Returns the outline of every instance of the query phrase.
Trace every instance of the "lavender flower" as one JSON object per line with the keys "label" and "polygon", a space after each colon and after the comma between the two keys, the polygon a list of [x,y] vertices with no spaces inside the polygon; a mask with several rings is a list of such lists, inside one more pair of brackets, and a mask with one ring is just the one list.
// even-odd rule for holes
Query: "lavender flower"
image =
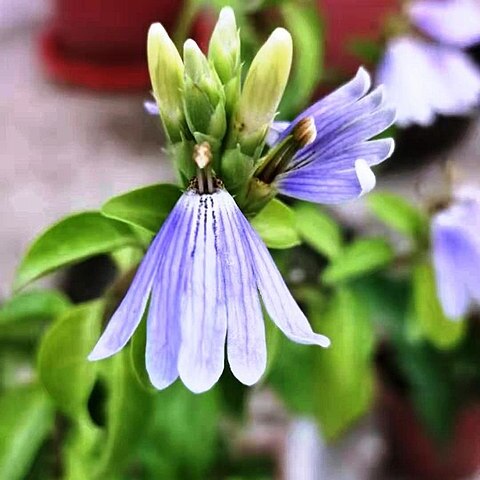
{"label": "lavender flower", "polygon": [[447,316],[453,319],[459,318],[466,314],[471,305],[480,302],[480,191],[468,189],[460,192],[455,202],[449,207],[436,215],[432,221],[431,230],[433,249],[433,260],[435,271],[438,295],[444,311]]}
{"label": "lavender flower", "polygon": [[192,392],[206,391],[216,383],[224,369],[224,346],[227,341],[227,355],[231,370],[240,381],[248,385],[255,383],[264,372],[266,365],[266,345],[262,311],[258,291],[271,318],[287,337],[299,343],[329,346],[329,339],[313,332],[307,320],[288,290],[266,247],[241,212],[233,199],[220,182],[203,170],[209,165],[200,156],[196,159],[200,173],[177,203],[148,250],[126,295],[90,356],[89,360],[98,360],[113,355],[124,347],[138,326],[151,294],[147,323],[146,367],[152,384],[159,389],[165,388],[179,377]]}
{"label": "lavender flower", "polygon": [[[371,85],[370,75],[361,67],[353,79],[303,112],[290,124],[283,122],[275,124],[268,137],[273,149],[291,134],[299,133],[304,136],[309,136],[304,147],[299,149],[294,155],[273,169],[264,164],[258,170],[257,177],[267,183],[272,182],[279,193],[296,198],[324,204],[338,203],[354,199],[371,190],[375,185],[375,177],[370,167],[379,164],[392,154],[394,147],[393,139],[368,140],[382,132],[394,122],[396,110],[386,105],[383,87],[379,87],[367,94]],[[305,129],[299,129],[302,121]]]}
{"label": "lavender flower", "polygon": [[407,11],[410,24],[421,31],[422,35],[408,27],[405,32],[395,36],[388,42],[384,56],[377,70],[377,82],[386,86],[389,96],[397,108],[397,124],[402,127],[414,124],[428,126],[432,124],[437,114],[450,115],[466,115],[480,102],[480,70],[461,49],[471,46],[480,40],[480,5],[472,0],[446,0],[441,2],[430,0],[418,0],[410,5]]}

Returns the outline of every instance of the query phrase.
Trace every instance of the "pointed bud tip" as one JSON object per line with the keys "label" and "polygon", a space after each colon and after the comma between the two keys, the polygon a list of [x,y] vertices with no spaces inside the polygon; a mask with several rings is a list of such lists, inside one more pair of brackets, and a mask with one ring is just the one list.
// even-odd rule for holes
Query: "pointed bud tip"
{"label": "pointed bud tip", "polygon": [[149,38],[154,37],[162,37],[166,36],[169,37],[168,33],[167,32],[161,23],[157,22],[152,24],[151,24],[148,31],[148,36]]}
{"label": "pointed bud tip", "polygon": [[218,22],[220,24],[231,25],[235,26],[236,25],[235,14],[233,8],[229,6],[227,6],[222,8],[219,15]]}
{"label": "pointed bud tip", "polygon": [[186,40],[184,44],[184,52],[189,51],[195,51],[195,54],[197,51],[201,52],[201,50],[197,43],[192,39],[190,39],[190,38]]}
{"label": "pointed bud tip", "polygon": [[279,27],[274,30],[270,36],[269,41],[273,41],[277,43],[287,44],[291,46],[293,43],[291,35],[287,30],[281,27]]}

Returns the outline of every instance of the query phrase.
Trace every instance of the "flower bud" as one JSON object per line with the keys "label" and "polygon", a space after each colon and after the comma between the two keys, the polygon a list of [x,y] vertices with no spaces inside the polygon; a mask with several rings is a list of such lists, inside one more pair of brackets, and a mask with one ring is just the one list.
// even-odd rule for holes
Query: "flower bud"
{"label": "flower bud", "polygon": [[215,27],[210,40],[208,54],[208,58],[214,66],[217,74],[224,85],[235,76],[237,75],[240,65],[240,39],[236,24],[234,12],[231,7],[224,7],[220,13],[218,21]]}
{"label": "flower bud", "polygon": [[234,10],[230,7],[224,7],[220,13],[219,18],[211,37],[209,45],[208,56],[210,62],[213,66],[224,86],[226,101],[226,110],[230,115],[240,96],[241,78],[240,38],[235,19]]}
{"label": "flower bud", "polygon": [[155,23],[150,26],[148,34],[147,47],[148,66],[154,95],[158,105],[161,118],[167,135],[171,142],[174,143],[181,141],[182,135],[188,134],[183,109],[182,91],[183,87],[184,68],[182,60],[174,44],[163,26],[159,23]]}
{"label": "flower bud", "polygon": [[188,39],[184,45],[184,52],[185,72],[184,83],[185,87],[184,98],[185,111],[188,125],[193,134],[199,133],[211,137],[212,143],[220,143],[226,131],[225,98],[222,85],[217,74],[211,67],[195,41]]}
{"label": "flower bud", "polygon": [[292,60],[292,39],[289,33],[284,28],[277,28],[257,53],[249,69],[235,114],[232,135],[229,142],[231,146],[239,143],[243,152],[249,155],[258,155],[261,150],[266,134],[275,115],[286,86],[290,71]]}

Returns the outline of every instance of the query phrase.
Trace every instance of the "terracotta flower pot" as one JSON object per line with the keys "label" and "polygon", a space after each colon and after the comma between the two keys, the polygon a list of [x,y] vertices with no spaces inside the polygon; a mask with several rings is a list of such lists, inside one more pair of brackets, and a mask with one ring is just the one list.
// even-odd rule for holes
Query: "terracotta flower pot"
{"label": "terracotta flower pot", "polygon": [[398,0],[317,0],[317,4],[325,19],[326,47],[326,66],[337,70],[344,74],[351,74],[355,72],[362,61],[350,52],[350,46],[352,42],[360,38],[376,41],[381,39],[384,22],[388,15],[398,10]]}
{"label": "terracotta flower pot", "polygon": [[173,28],[183,6],[183,1],[153,0],[54,0],[53,17],[41,42],[41,55],[48,74],[59,80],[92,88],[112,90],[148,87],[149,83],[146,61],[146,38],[149,25],[158,20],[169,30]]}
{"label": "terracotta flower pot", "polygon": [[441,448],[437,446],[427,433],[415,414],[411,403],[399,394],[390,389],[383,392],[383,400],[382,404],[387,435],[389,440],[393,463],[403,473],[414,479],[423,480],[458,480],[467,478],[480,470],[480,401],[476,401],[465,407],[458,413],[451,440]]}

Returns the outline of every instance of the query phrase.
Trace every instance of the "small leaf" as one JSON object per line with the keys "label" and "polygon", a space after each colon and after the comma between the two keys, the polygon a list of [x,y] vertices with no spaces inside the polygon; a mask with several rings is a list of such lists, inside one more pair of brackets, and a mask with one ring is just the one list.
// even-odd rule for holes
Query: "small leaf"
{"label": "small leaf", "polygon": [[96,301],[74,307],[58,319],[47,331],[40,346],[38,358],[38,370],[41,381],[53,400],[61,411],[73,418],[83,415],[87,407],[87,402],[96,379],[97,363],[87,361],[87,357],[98,339],[100,332],[103,310],[103,302]]}
{"label": "small leaf", "polygon": [[417,321],[421,332],[426,339],[439,349],[450,349],[456,346],[464,336],[466,329],[466,322],[459,319],[451,320],[446,317],[440,304],[437,296],[434,273],[432,266],[429,263],[425,262],[415,266],[412,279],[413,285],[413,294],[415,318]]}
{"label": "small leaf", "polygon": [[54,410],[46,394],[37,386],[26,386],[6,391],[0,397],[0,478],[7,480],[21,480],[27,478],[28,472],[38,450],[53,427],[54,417]]}
{"label": "small leaf", "polygon": [[109,478],[122,471],[136,451],[141,442],[143,433],[149,426],[152,412],[152,402],[154,397],[145,390],[138,382],[132,369],[129,353],[125,350],[102,362],[102,375],[107,388],[108,398],[106,409],[106,439],[94,478],[99,480],[105,478]]}
{"label": "small leaf", "polygon": [[425,214],[419,209],[401,197],[392,193],[380,192],[373,192],[367,198],[368,204],[373,213],[385,224],[398,232],[415,240],[423,242],[428,234],[428,220]]}
{"label": "small leaf", "polygon": [[313,205],[305,203],[301,203],[295,208],[296,225],[298,233],[303,241],[320,254],[332,259],[336,257],[340,252],[342,248],[342,237],[340,227],[327,215]]}
{"label": "small leaf", "polygon": [[315,370],[314,385],[315,411],[321,425],[323,434],[327,440],[335,439],[349,427],[356,419],[367,411],[373,399],[374,376],[373,363],[374,331],[368,312],[360,296],[350,289],[340,288],[334,295],[325,311],[316,307],[315,303],[309,304],[309,317],[314,324],[316,330],[328,336],[333,344],[327,349],[318,349],[315,353]]}
{"label": "small leaf", "polygon": [[324,42],[324,29],[316,8],[305,3],[300,9],[294,2],[284,2],[280,8],[286,27],[292,35],[295,55],[291,77],[279,108],[283,118],[293,117],[303,108],[311,97],[323,74]]}
{"label": "small leaf", "polygon": [[181,191],[177,186],[169,184],[157,184],[134,190],[112,198],[105,203],[101,209],[101,213],[108,217],[134,226],[143,228],[151,233],[156,234],[180,197]]}
{"label": "small leaf", "polygon": [[273,199],[262,209],[258,215],[254,217],[251,223],[254,228],[269,248],[284,249],[293,247],[300,244],[300,239],[296,231],[295,224],[295,219],[294,212],[286,205],[277,199]]}
{"label": "small leaf", "polygon": [[353,279],[359,276],[366,275],[387,265],[394,259],[394,253],[389,244],[382,239],[370,238],[372,239],[360,239],[345,247],[343,251],[323,272],[322,279],[326,284],[332,284]]}
{"label": "small leaf", "polygon": [[[134,334],[131,341],[129,350],[130,354],[130,360],[132,365],[132,369],[135,376],[140,385],[148,391],[153,391],[154,389],[150,381],[146,368],[146,362],[145,358],[146,352],[146,326],[147,320],[145,314],[140,324]],[[145,311],[148,312],[148,307]]]}
{"label": "small leaf", "polygon": [[3,304],[0,308],[0,326],[2,327],[7,324],[25,322],[33,319],[35,320],[42,321],[53,319],[63,312],[69,307],[70,303],[66,297],[59,292],[52,290],[37,290],[18,294]]}
{"label": "small leaf", "polygon": [[34,280],[54,270],[98,254],[111,252],[125,246],[136,244],[137,240],[133,231],[126,225],[107,218],[96,212],[85,212],[67,217],[48,229],[33,242],[22,261],[18,270],[15,282],[15,289],[19,289]]}
{"label": "small leaf", "polygon": [[354,55],[356,55],[363,63],[367,63],[373,65],[377,64],[381,59],[383,52],[382,44],[371,39],[367,38],[355,38],[350,41],[347,46],[347,50]]}

